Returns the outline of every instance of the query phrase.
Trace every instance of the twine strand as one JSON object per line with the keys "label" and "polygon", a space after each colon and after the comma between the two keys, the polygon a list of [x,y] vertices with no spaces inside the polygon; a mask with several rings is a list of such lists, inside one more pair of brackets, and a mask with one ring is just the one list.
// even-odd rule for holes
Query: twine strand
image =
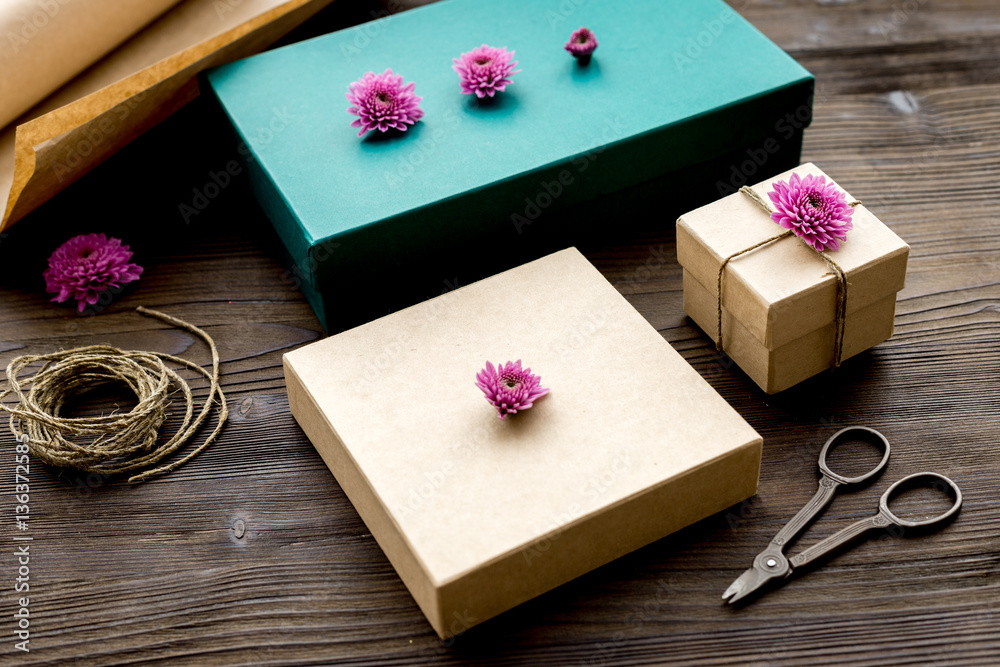
{"label": "twine strand", "polygon": [[[207,448],[218,436],[228,416],[226,401],[219,383],[219,355],[214,340],[204,331],[184,321],[161,312],[140,307],[136,311],[188,331],[205,341],[213,355],[211,372],[192,362],[166,353],[122,350],[106,345],[93,345],[41,355],[27,355],[15,358],[6,368],[8,388],[0,393],[0,409],[10,413],[10,431],[20,440],[27,434],[29,451],[51,465],[110,475],[149,468],[179,449],[192,437],[208,417],[214,405],[218,405],[218,423],[202,444],[178,460],[131,476],[127,482],[137,483],[174,470]],[[127,386],[139,400],[130,412],[87,417],[63,417],[61,413],[69,401],[95,384],[110,381]],[[172,386],[181,390],[185,405],[184,418],[176,433],[167,442],[157,447],[160,429],[165,420]],[[210,382],[209,394],[196,417],[195,404],[190,385],[164,362],[172,362],[198,372]],[[26,367],[39,363],[43,366],[29,378],[19,377]],[[13,408],[3,404],[3,399],[13,394],[19,401]],[[71,438],[95,438],[88,444],[73,442]]]}
{"label": "twine strand", "polygon": [[762,209],[769,214],[775,211],[769,202],[760,195],[759,193],[748,186],[742,186],[739,191],[746,196],[759,206]]}
{"label": "twine strand", "polygon": [[848,283],[846,274],[836,261],[831,258],[825,251],[820,251],[819,255],[823,258],[836,277],[838,286],[835,316],[834,361],[834,367],[839,368],[842,362],[843,352],[843,346],[846,324],[846,312]]}
{"label": "twine strand", "polygon": [[717,289],[718,293],[717,306],[717,351],[723,351],[722,332],[722,289],[724,272],[726,267],[730,261],[742,255],[750,252],[756,249],[793,234],[792,230],[788,230],[753,245],[745,249],[732,254],[722,260],[717,278]]}
{"label": "twine strand", "polygon": [[[835,313],[834,367],[839,367],[842,362],[847,300],[848,283],[846,274],[836,261],[826,252],[818,252],[837,279],[837,301]],[[722,297],[723,280],[726,268],[731,260],[793,234],[792,230],[785,231],[732,254],[722,260],[717,277],[717,333],[716,350],[723,352],[723,331],[722,322],[723,310]],[[771,204],[749,186],[742,186],[740,191],[769,215],[775,211]],[[852,208],[861,205],[861,201],[856,200],[848,203]]]}

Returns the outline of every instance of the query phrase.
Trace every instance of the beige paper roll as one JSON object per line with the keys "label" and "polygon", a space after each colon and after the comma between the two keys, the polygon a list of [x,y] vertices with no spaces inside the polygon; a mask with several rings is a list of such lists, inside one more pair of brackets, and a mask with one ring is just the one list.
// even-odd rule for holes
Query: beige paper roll
{"label": "beige paper roll", "polygon": [[5,126],[85,69],[120,45],[175,4],[179,0],[3,0],[0,5],[0,73],[0,127]]}
{"label": "beige paper roll", "polygon": [[[29,110],[0,132],[0,233],[137,137],[199,94],[195,77],[201,70],[258,52],[334,0],[184,0]],[[60,0],[67,3],[84,0]]]}

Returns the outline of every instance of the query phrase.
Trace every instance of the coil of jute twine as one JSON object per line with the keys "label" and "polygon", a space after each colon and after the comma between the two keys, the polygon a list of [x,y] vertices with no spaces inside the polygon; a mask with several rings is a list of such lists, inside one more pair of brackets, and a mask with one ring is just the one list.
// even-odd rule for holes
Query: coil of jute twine
{"label": "coil of jute twine", "polygon": [[[817,252],[825,261],[837,279],[838,285],[835,316],[834,367],[838,367],[842,364],[844,332],[845,328],[848,284],[846,274],[836,261],[825,252]],[[717,351],[723,351],[722,317],[723,313],[722,294],[723,279],[726,267],[731,260],[764,246],[792,235],[793,230],[787,230],[732,254],[722,260],[717,277]],[[754,190],[746,185],[739,190],[770,216],[776,210]],[[855,200],[848,203],[852,208],[861,205],[861,201]]]}
{"label": "coil of jute twine", "polygon": [[[213,339],[202,330],[184,321],[157,311],[139,307],[137,312],[189,331],[204,340],[211,350],[212,372],[186,359],[159,352],[127,351],[105,345],[94,345],[40,355],[27,355],[16,358],[6,368],[7,387],[0,395],[0,408],[10,414],[10,431],[22,442],[26,436],[30,452],[51,465],[110,475],[145,470],[129,477],[128,482],[137,483],[171,471],[188,461],[209,446],[218,436],[228,416],[225,398],[219,384],[219,355]],[[83,393],[97,384],[107,382],[122,384],[136,394],[138,402],[130,412],[90,417],[66,417],[61,414],[70,399]],[[187,443],[209,416],[214,405],[218,405],[218,423],[203,443],[179,459],[158,467],[152,467]],[[182,392],[185,404],[184,418],[175,435],[158,446],[160,428],[166,419],[171,394],[178,389]],[[166,362],[176,363],[198,372],[210,382],[209,394],[199,412],[195,416],[195,402],[190,386],[178,373],[167,366]],[[40,363],[42,367],[27,379],[20,375],[27,367]],[[1,403],[9,394],[17,397],[18,403],[12,407]],[[81,445],[73,439],[92,439]]]}

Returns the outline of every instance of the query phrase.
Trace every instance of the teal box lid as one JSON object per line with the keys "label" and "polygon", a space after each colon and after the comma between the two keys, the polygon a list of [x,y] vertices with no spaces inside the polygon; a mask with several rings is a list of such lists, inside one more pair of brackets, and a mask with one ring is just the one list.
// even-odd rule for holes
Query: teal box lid
{"label": "teal box lid", "polygon": [[[297,267],[301,285],[328,330],[325,294],[424,251],[481,240],[491,234],[522,236],[544,211],[575,205],[724,155],[768,138],[801,140],[801,129],[811,108],[813,76],[720,0],[491,0],[446,0],[215,68],[206,79],[246,148],[254,190]],[[343,93],[367,71],[382,72],[388,67],[415,84],[425,116],[407,132],[390,136],[372,132],[359,140]],[[452,59],[484,43],[513,50],[520,70],[506,91],[485,104],[461,92]],[[563,47],[571,32],[583,24],[594,31],[600,44],[588,66],[579,65]],[[791,110],[795,132],[783,137],[779,119]]]}

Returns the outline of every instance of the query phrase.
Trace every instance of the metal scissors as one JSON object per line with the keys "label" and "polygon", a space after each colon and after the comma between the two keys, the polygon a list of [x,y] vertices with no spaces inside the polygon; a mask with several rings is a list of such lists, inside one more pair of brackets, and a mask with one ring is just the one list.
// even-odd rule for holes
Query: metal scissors
{"label": "metal scissors", "polygon": [[[806,566],[873,530],[885,528],[891,525],[906,528],[928,527],[942,524],[952,518],[961,508],[962,494],[958,486],[945,476],[931,472],[921,472],[904,477],[889,487],[880,499],[878,512],[873,516],[862,519],[821,541],[789,559],[783,554],[787,546],[831,501],[839,489],[862,484],[882,472],[889,459],[890,449],[888,440],[876,430],[864,427],[848,427],[834,434],[824,445],[819,456],[819,468],[822,474],[816,494],[778,533],[755,559],[753,565],[728,587],[721,598],[732,604],[759,590],[771,581],[789,577],[795,570]],[[938,516],[915,521],[899,518],[889,509],[889,502],[897,493],[930,480],[936,488],[945,488],[955,497],[953,505]],[[832,471],[827,464],[827,456],[830,449],[844,440],[866,440],[884,451],[881,461],[867,473],[856,477],[844,477]]]}

